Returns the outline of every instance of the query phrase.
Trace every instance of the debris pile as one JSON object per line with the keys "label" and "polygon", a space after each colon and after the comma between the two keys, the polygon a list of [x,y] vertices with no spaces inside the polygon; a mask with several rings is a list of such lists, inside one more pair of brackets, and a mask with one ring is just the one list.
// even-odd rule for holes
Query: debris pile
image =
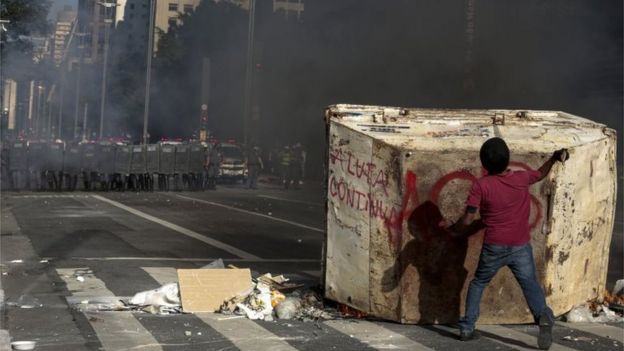
{"label": "debris pile", "polygon": [[624,322],[624,280],[618,280],[613,291],[611,292],[605,292],[604,297],[594,301],[590,301],[584,304],[576,306],[565,315],[565,320],[569,322],[586,322],[601,323]]}
{"label": "debris pile", "polygon": [[[224,302],[218,312],[226,314],[242,314],[251,319],[273,320],[275,316],[280,319],[298,319],[304,321],[311,321],[321,319],[336,319],[336,314],[327,311],[323,304],[322,299],[314,292],[310,290],[302,290],[303,284],[289,283],[287,278],[282,275],[273,277],[269,272],[257,278],[253,288],[239,294]],[[289,291],[293,292],[286,295]]]}
{"label": "debris pile", "polygon": [[[290,282],[284,275],[279,275],[251,273],[249,269],[243,269],[230,265],[226,267],[220,258],[199,269],[178,269],[178,282],[168,283],[156,289],[139,292],[129,299],[99,300],[84,300],[74,306],[84,312],[107,311],[140,311],[153,314],[164,314],[206,312],[214,312],[242,316],[254,320],[272,321],[276,318],[289,320],[314,321],[322,319],[333,319],[342,317],[338,310],[325,306],[321,295],[314,291],[304,288],[304,284]],[[75,275],[77,279],[87,275],[91,272],[77,271]]]}

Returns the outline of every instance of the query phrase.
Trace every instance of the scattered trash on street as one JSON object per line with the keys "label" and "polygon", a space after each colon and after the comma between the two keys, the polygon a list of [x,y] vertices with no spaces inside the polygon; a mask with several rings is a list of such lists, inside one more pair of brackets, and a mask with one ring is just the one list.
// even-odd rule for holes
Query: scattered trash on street
{"label": "scattered trash on street", "polygon": [[[84,299],[74,307],[84,312],[111,311],[129,311],[163,315],[168,314],[204,312],[218,312],[229,316],[218,319],[223,320],[242,318],[257,320],[271,321],[276,318],[288,320],[315,321],[322,319],[332,319],[341,318],[348,314],[341,314],[338,310],[324,306],[323,299],[320,294],[312,290],[304,289],[304,284],[290,282],[284,275],[260,274],[253,272],[254,280],[249,269],[236,267],[230,264],[226,267],[222,259],[218,259],[198,269],[178,269],[178,282],[169,283],[155,289],[138,292],[129,299]],[[76,270],[74,275],[78,281],[84,281],[83,275],[93,274],[88,270]]]}
{"label": "scattered trash on street", "polygon": [[43,305],[38,298],[35,297],[31,295],[25,294],[20,296],[17,302],[8,302],[7,305],[12,306],[17,306],[24,309],[28,309],[42,307]]}
{"label": "scattered trash on street", "polygon": [[284,319],[288,320],[290,319],[294,319],[302,308],[300,299],[293,297],[288,297],[282,302],[276,306],[276,314],[279,319]]}
{"label": "scattered trash on street", "polygon": [[15,350],[31,350],[35,349],[36,341],[13,341],[15,342],[11,342],[11,347]]}
{"label": "scattered trash on street", "polygon": [[594,339],[588,338],[590,337],[579,336],[577,337],[568,335],[568,336],[563,337],[562,340],[571,341],[581,341],[590,342]]}
{"label": "scattered trash on street", "polygon": [[185,312],[215,312],[219,310],[224,301],[247,292],[253,289],[250,269],[214,269],[178,269],[178,279],[180,294],[181,306]]}
{"label": "scattered trash on street", "polygon": [[142,306],[149,305],[171,307],[180,307],[180,297],[178,283],[170,283],[164,285],[159,288],[147,291],[140,292],[136,294],[129,300],[129,304]]}
{"label": "scattered trash on street", "polygon": [[596,301],[591,301],[585,304],[576,306],[564,316],[567,322],[572,322],[612,323],[615,322],[624,322],[624,317],[622,316],[624,312],[624,280],[618,280],[612,292],[606,292],[602,300]]}

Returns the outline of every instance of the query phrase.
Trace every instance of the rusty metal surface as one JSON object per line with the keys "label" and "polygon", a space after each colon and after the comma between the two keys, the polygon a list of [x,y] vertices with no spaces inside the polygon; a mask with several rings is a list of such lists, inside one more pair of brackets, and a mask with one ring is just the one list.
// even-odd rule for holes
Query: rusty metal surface
{"label": "rusty metal surface", "polygon": [[[443,323],[456,321],[464,309],[466,290],[477,265],[482,239],[482,232],[464,240],[454,240],[435,228],[440,220],[454,221],[461,216],[471,182],[482,174],[478,151],[483,142],[496,134],[506,139],[512,152],[512,168],[538,168],[554,150],[564,147],[570,149],[571,159],[564,165],[556,164],[548,178],[531,188],[531,235],[538,275],[547,295],[547,300],[557,315],[565,313],[574,305],[601,295],[606,279],[608,251],[613,225],[615,202],[615,132],[597,123],[561,112],[501,110],[432,110],[342,105],[329,107],[326,113],[329,128],[327,265],[326,296],[378,317],[408,323]],[[532,321],[522,294],[510,271],[504,268],[493,280],[483,295],[480,323],[520,323]]]}

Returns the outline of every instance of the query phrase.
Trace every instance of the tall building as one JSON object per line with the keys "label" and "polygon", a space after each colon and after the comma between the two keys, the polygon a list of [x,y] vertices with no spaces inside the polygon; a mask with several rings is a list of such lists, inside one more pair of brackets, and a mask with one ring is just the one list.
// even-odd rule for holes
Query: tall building
{"label": "tall building", "polygon": [[114,45],[122,52],[127,54],[136,53],[144,53],[147,47],[148,35],[150,0],[117,0],[117,10],[115,16],[115,24]]}
{"label": "tall building", "polygon": [[[115,36],[116,45],[128,52],[144,52],[147,46],[148,40],[149,13],[151,0],[116,0],[117,6],[114,19],[116,31]],[[157,51],[159,37],[161,33],[167,33],[172,26],[181,24],[180,16],[195,10],[202,0],[157,0],[156,5],[154,26],[155,30],[154,39],[154,52]],[[303,0],[272,0],[273,12],[282,13],[287,17],[292,16],[300,18],[304,8]],[[246,10],[250,7],[250,0],[211,0],[216,2],[225,1],[235,4]],[[263,0],[255,0],[258,2]]]}
{"label": "tall building", "polygon": [[171,27],[181,23],[179,19],[181,14],[191,12],[200,4],[201,0],[161,0],[157,2],[155,18],[155,27],[157,30],[154,39],[154,51],[157,51],[158,34],[160,31],[167,33]]}
{"label": "tall building", "polygon": [[65,8],[58,13],[53,40],[53,56],[56,66],[60,65],[62,59],[65,51],[66,47],[76,16],[76,12],[72,10],[72,6],[65,6]]}
{"label": "tall building", "polygon": [[299,20],[304,10],[304,5],[303,0],[273,0],[273,12],[283,12],[286,18],[290,16],[296,16]]}
{"label": "tall building", "polygon": [[[117,0],[117,10],[115,15],[116,31],[116,39],[121,48],[129,52],[144,52],[147,46],[148,40],[148,31],[150,11],[150,0]],[[199,4],[202,0],[158,0],[156,3],[154,28],[155,26],[154,47],[154,51],[156,51],[160,32],[168,32],[170,27],[174,25],[180,24],[180,14],[193,11]]]}
{"label": "tall building", "polygon": [[31,36],[31,41],[33,45],[33,61],[38,63],[48,58],[52,55],[51,41],[52,38],[48,36]]}
{"label": "tall building", "polygon": [[116,4],[116,0],[79,0],[78,5],[77,24],[78,38],[76,38],[79,46],[83,48],[82,55],[85,63],[98,63],[102,61],[104,53],[105,39],[105,27],[112,24],[115,18]]}

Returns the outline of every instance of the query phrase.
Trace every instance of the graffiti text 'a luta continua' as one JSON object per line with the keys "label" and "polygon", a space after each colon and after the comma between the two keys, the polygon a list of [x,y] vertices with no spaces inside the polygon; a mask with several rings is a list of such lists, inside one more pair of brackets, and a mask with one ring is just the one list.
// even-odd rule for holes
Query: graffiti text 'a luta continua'
{"label": "graffiti text 'a luta continua'", "polygon": [[350,207],[360,211],[368,211],[371,216],[386,220],[392,219],[396,217],[398,212],[392,205],[385,204],[383,200],[374,198],[370,192],[367,192],[356,189],[353,185],[348,183],[345,179],[336,179],[335,175],[331,175],[329,182],[329,193],[332,198],[336,198]]}
{"label": "graffiti text 'a luta continua'", "polygon": [[387,195],[388,177],[386,170],[378,167],[375,163],[362,160],[357,157],[349,150],[345,150],[340,147],[333,147],[330,151],[330,159],[331,165],[339,164],[343,172],[359,179],[364,179],[368,185],[372,187],[380,186]]}

